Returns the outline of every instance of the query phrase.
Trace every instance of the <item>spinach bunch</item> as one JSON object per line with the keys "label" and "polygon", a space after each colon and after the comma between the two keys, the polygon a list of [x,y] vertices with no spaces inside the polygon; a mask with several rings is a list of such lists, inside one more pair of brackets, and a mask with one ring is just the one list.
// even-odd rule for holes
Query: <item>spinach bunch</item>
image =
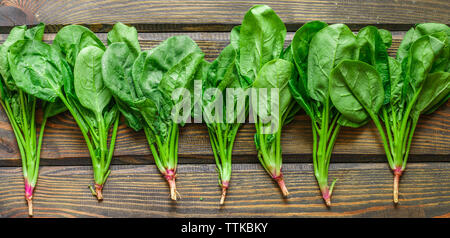
{"label": "spinach bunch", "polygon": [[390,44],[389,38],[374,27],[367,27],[361,30],[358,34],[360,48],[357,60],[347,60],[340,63],[331,73],[330,87],[332,91],[331,97],[338,110],[347,118],[354,123],[360,124],[372,119],[380,134],[389,165],[394,174],[394,203],[398,203],[398,190],[400,177],[405,170],[413,136],[420,115],[431,113],[450,98],[450,66],[449,62],[450,48],[449,44],[450,28],[443,24],[425,23],[418,25],[407,32],[398,50],[396,59],[387,56],[386,50]]}
{"label": "spinach bunch", "polygon": [[[202,87],[203,97],[202,104],[203,116],[207,124],[211,144],[219,176],[219,184],[222,189],[222,195],[220,200],[220,204],[224,203],[231,176],[232,152],[234,141],[241,124],[238,118],[246,115],[247,108],[242,104],[238,104],[239,100],[246,100],[246,97],[239,98],[239,93],[244,90],[239,79],[239,76],[236,65],[236,52],[232,45],[227,45],[216,60],[211,63],[204,61],[203,66],[205,73],[199,70],[199,78],[202,78]],[[242,91],[237,90],[242,89]]]}
{"label": "spinach bunch", "polygon": [[[177,200],[177,195],[175,182],[178,153],[179,124],[183,125],[188,118],[192,108],[190,104],[191,98],[187,93],[193,92],[194,77],[202,62],[204,56],[197,44],[187,36],[176,36],[169,38],[153,49],[141,52],[135,29],[118,23],[108,35],[108,41],[109,45],[102,59],[102,66],[103,77],[109,79],[104,82],[118,102],[119,109],[123,112],[129,126],[136,130],[143,129],[158,168],[168,182],[170,187],[171,200]],[[179,90],[180,88],[188,91]]]}
{"label": "spinach bunch", "polygon": [[[119,113],[109,91],[105,88],[101,72],[101,61],[105,47],[89,29],[81,26],[72,25],[61,29],[56,36],[52,46],[36,40],[26,40],[16,43],[10,51],[9,60],[10,64],[15,66],[11,71],[16,79],[18,87],[29,94],[46,101],[53,102],[60,100],[64,106],[68,109],[79,126],[87,145],[93,165],[95,185],[95,191],[91,188],[92,192],[99,200],[103,200],[102,189],[110,172],[109,167],[113,154],[118,125]],[[110,144],[108,148],[108,134],[112,127],[112,134]]]}
{"label": "spinach bunch", "polygon": [[[43,112],[43,116],[38,137],[37,132],[36,112],[39,101],[34,95],[28,93],[22,89],[23,81],[17,78],[16,71],[17,66],[16,62],[8,60],[15,57],[17,47],[25,42],[25,40],[42,41],[45,25],[41,23],[36,26],[29,29],[25,26],[18,26],[13,28],[5,42],[0,47],[0,102],[11,124],[14,134],[16,138],[22,162],[23,172],[25,187],[25,196],[29,209],[29,216],[33,215],[32,203],[33,193],[36,186],[39,170],[40,153],[42,144],[45,126],[48,118],[53,116],[65,110],[60,102],[50,103],[42,102]],[[25,67],[34,67],[28,62]],[[31,80],[29,77],[25,80]]]}
{"label": "spinach bunch", "polygon": [[[267,172],[278,184],[284,197],[288,196],[288,191],[285,185],[282,172],[281,128],[291,120],[299,108],[293,100],[286,83],[292,78],[296,77],[292,64],[288,60],[291,56],[289,50],[284,51],[284,42],[286,34],[286,28],[284,24],[274,11],[266,5],[255,5],[245,14],[242,25],[234,28],[231,33],[231,45],[236,49],[236,63],[240,77],[241,85],[247,85],[251,86],[255,93],[251,94],[251,112],[255,122],[256,133],[254,138],[259,160]],[[276,105],[273,106],[270,99],[275,99]],[[278,89],[277,93],[272,94],[272,89]],[[268,93],[262,97],[262,92]]]}
{"label": "spinach bunch", "polygon": [[336,180],[329,187],[328,182],[328,170],[333,149],[341,126],[361,126],[350,121],[337,110],[330,97],[331,91],[329,85],[329,76],[332,69],[342,61],[346,59],[353,59],[357,48],[356,37],[348,27],[342,24],[336,24],[328,26],[327,24],[319,21],[313,21],[302,26],[295,34],[290,47],[292,58],[297,72],[299,76],[290,80],[289,85],[290,90],[294,98],[311,119],[313,140],[313,156],[314,174],[316,178],[324,200],[329,207],[331,204],[331,196]]}

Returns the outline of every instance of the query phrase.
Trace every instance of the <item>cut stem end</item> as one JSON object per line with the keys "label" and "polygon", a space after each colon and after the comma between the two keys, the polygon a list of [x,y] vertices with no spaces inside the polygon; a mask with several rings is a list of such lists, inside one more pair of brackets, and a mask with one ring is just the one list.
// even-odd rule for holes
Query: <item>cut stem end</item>
{"label": "cut stem end", "polygon": [[95,193],[98,200],[98,201],[102,201],[103,199],[102,191],[103,187],[103,185],[101,185],[95,184]]}
{"label": "cut stem end", "polygon": [[323,188],[325,189],[321,189],[323,199],[327,207],[331,207],[331,195],[330,191],[328,187]]}
{"label": "cut stem end", "polygon": [[403,171],[402,171],[401,167],[396,167],[396,169],[394,171],[394,177],[393,194],[393,200],[395,204],[398,204],[399,186],[399,181]]}
{"label": "cut stem end", "polygon": [[167,181],[169,185],[170,191],[170,196],[171,200],[176,201],[177,199],[177,194],[176,185],[175,181],[176,175],[174,170],[169,170],[169,168],[166,172],[166,173],[164,176]]}
{"label": "cut stem end", "polygon": [[224,181],[221,186],[222,188],[222,192],[220,201],[220,205],[223,205],[225,201],[227,191],[229,183],[229,182]]}
{"label": "cut stem end", "polygon": [[29,199],[27,196],[26,201],[27,199],[28,209],[28,213],[29,217],[33,217],[33,207],[32,200],[31,196]]}
{"label": "cut stem end", "polygon": [[288,190],[286,186],[282,175],[281,175],[277,177],[274,177],[275,181],[277,182],[281,190],[283,197],[287,198],[289,195],[289,194]]}

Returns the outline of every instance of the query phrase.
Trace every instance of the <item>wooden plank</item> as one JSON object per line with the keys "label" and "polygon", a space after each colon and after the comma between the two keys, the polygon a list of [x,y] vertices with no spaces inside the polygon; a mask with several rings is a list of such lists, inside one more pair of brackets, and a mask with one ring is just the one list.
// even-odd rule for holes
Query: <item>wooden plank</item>
{"label": "wooden plank", "polygon": [[4,7],[0,7],[0,26],[7,26],[22,25],[26,24],[27,25],[32,25],[37,23],[37,21],[33,14],[28,14],[20,9],[13,7],[8,6]]}
{"label": "wooden plank", "polygon": [[[255,4],[267,4],[273,8],[289,28],[297,28],[300,24],[313,20],[320,20],[330,23],[347,23],[357,28],[368,24],[387,25],[392,28],[405,30],[416,23],[425,22],[434,22],[449,23],[450,11],[447,0],[401,0],[397,1],[385,0],[371,0],[367,1],[355,0],[348,0],[328,1],[324,0],[304,1],[298,0],[276,1],[240,1],[236,0],[226,1],[207,0],[193,1],[183,1],[179,0],[167,1],[158,1],[88,0],[67,0],[63,1],[53,0],[5,0],[1,3],[6,6],[13,6],[36,17],[37,20],[53,25],[80,24],[96,25],[96,29],[100,31],[107,31],[111,25],[118,21],[135,24],[143,31],[229,31],[232,25],[240,24],[244,15],[249,8]],[[8,21],[0,22],[0,25],[8,25]],[[52,30],[57,30],[60,26],[54,26]]]}
{"label": "wooden plank", "polygon": [[[35,217],[258,217],[450,217],[450,163],[411,163],[400,181],[400,204],[395,208],[392,201],[392,187],[393,177],[386,163],[352,164],[332,164],[330,168],[330,179],[338,178],[332,199],[332,209],[327,209],[323,203],[312,170],[312,164],[285,164],[284,170],[287,186],[291,194],[287,200],[283,200],[276,185],[258,164],[235,164],[230,187],[225,206],[220,207],[218,203],[220,194],[214,165],[180,165],[178,173],[177,186],[182,199],[173,203],[169,198],[167,184],[153,165],[126,165],[112,166],[112,172],[104,189],[105,201],[98,203],[87,188],[92,182],[92,169],[88,166],[52,166],[42,167],[34,201]],[[26,205],[23,195],[23,181],[20,168],[0,168],[0,217],[27,217]]]}
{"label": "wooden plank", "polygon": [[[84,140],[76,124],[69,114],[65,113],[50,119],[47,126],[43,147],[41,161],[43,165],[89,165],[90,161]],[[448,121],[450,113],[450,102],[431,115],[422,117],[418,125],[411,151],[411,161],[450,161],[450,127]],[[357,162],[370,161],[385,162],[385,157],[379,136],[373,124],[358,129],[343,128],[341,132],[334,151],[334,161],[345,162]],[[286,161],[297,162],[309,162],[311,157],[311,143],[310,119],[302,112],[292,123],[284,128],[282,140],[283,151]],[[180,141],[179,152],[181,158],[180,163],[213,163],[208,134],[205,126],[201,124],[188,124],[182,131]],[[135,133],[124,125],[120,125],[115,154],[117,158],[112,161],[116,164],[140,164],[147,163],[151,156],[143,133]],[[19,155],[15,139],[8,121],[2,109],[0,109],[0,166],[20,166]],[[213,60],[229,42],[229,34],[218,32],[210,33],[200,32],[198,33],[182,33],[188,35],[196,41],[205,53],[207,60]],[[252,124],[247,124],[242,127],[238,135],[234,152],[238,162],[256,162],[253,140],[254,129]],[[139,33],[139,39],[143,50],[150,49],[166,38],[180,33]],[[405,32],[393,32],[393,44],[389,52],[393,56]],[[45,40],[50,43],[56,34],[45,34]],[[286,45],[290,43],[294,33],[290,32],[287,36]],[[106,33],[99,33],[99,38],[106,43]],[[0,42],[5,39],[7,35],[0,35]]]}

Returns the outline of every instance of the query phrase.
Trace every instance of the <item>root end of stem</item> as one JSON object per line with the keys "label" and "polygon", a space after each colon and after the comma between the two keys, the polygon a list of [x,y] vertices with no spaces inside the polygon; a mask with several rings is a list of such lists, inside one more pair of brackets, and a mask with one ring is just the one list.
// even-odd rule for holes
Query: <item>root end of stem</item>
{"label": "root end of stem", "polygon": [[399,190],[399,181],[403,171],[402,171],[401,167],[397,167],[394,171],[394,177],[393,194],[393,202],[396,204],[398,204],[399,198],[398,200]]}
{"label": "root end of stem", "polygon": [[281,176],[273,178],[277,181],[277,182],[281,190],[283,197],[286,198],[289,196],[289,193],[284,181],[283,177]]}
{"label": "root end of stem", "polygon": [[31,196],[29,199],[27,196],[26,201],[27,199],[28,209],[28,213],[29,217],[33,217],[33,207],[32,200]]}
{"label": "root end of stem", "polygon": [[170,191],[170,196],[171,200],[176,201],[178,193],[176,189],[176,185],[175,181],[176,175],[174,171],[172,170],[167,170],[167,172],[164,176],[167,181],[169,185]]}
{"label": "root end of stem", "polygon": [[222,187],[222,192],[220,201],[220,205],[223,205],[225,201],[227,191],[227,187]]}
{"label": "root end of stem", "polygon": [[102,201],[103,199],[102,191],[103,185],[101,185],[95,184],[95,190],[96,196],[98,200],[98,201]]}

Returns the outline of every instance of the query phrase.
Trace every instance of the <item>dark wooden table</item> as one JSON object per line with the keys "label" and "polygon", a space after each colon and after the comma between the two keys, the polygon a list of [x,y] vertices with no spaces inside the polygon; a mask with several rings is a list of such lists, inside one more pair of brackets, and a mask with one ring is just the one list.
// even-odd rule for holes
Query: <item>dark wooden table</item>
{"label": "dark wooden table", "polygon": [[[333,155],[329,177],[339,179],[333,194],[333,206],[327,209],[322,201],[311,164],[311,135],[309,118],[301,112],[290,125],[284,128],[282,139],[285,179],[291,195],[288,199],[282,199],[278,187],[268,176],[258,162],[253,142],[254,125],[244,125],[238,135],[235,145],[231,185],[225,206],[219,206],[220,190],[206,127],[202,124],[190,124],[182,128],[179,149],[180,155],[177,184],[182,199],[175,202],[170,201],[168,186],[157,170],[143,134],[133,132],[122,123],[119,130],[118,140],[111,168],[112,172],[104,189],[105,201],[98,203],[87,188],[93,179],[90,159],[81,134],[72,117],[67,113],[54,117],[48,122],[43,145],[40,174],[34,200],[35,217],[450,217],[450,103],[446,102],[436,113],[421,118],[413,142],[407,170],[400,182],[400,204],[395,207],[392,202],[392,188],[393,176],[388,167],[378,134],[373,124],[358,129],[342,128]],[[116,21],[132,24],[138,29],[142,49],[149,49],[168,37],[177,34],[186,34],[192,37],[204,51],[208,60],[213,60],[228,43],[230,29],[241,22],[243,15],[252,5],[264,1],[127,1],[119,0],[101,1],[79,0],[11,0],[2,2],[0,9],[0,41],[3,42],[12,26],[22,24],[32,25],[41,21],[47,24],[45,41],[51,42],[59,28],[67,24],[84,24],[97,33],[101,40],[106,41],[106,33]],[[393,44],[389,52],[393,56],[406,30],[418,22],[439,22],[449,24],[450,8],[448,0],[393,1],[389,0],[293,1],[266,1],[286,23],[288,30],[287,43],[291,40],[296,29],[309,20],[321,20],[330,23],[346,23],[355,31],[368,24],[392,30]],[[16,142],[5,114],[0,110],[0,217],[27,217],[27,211],[24,196],[21,164]]]}

